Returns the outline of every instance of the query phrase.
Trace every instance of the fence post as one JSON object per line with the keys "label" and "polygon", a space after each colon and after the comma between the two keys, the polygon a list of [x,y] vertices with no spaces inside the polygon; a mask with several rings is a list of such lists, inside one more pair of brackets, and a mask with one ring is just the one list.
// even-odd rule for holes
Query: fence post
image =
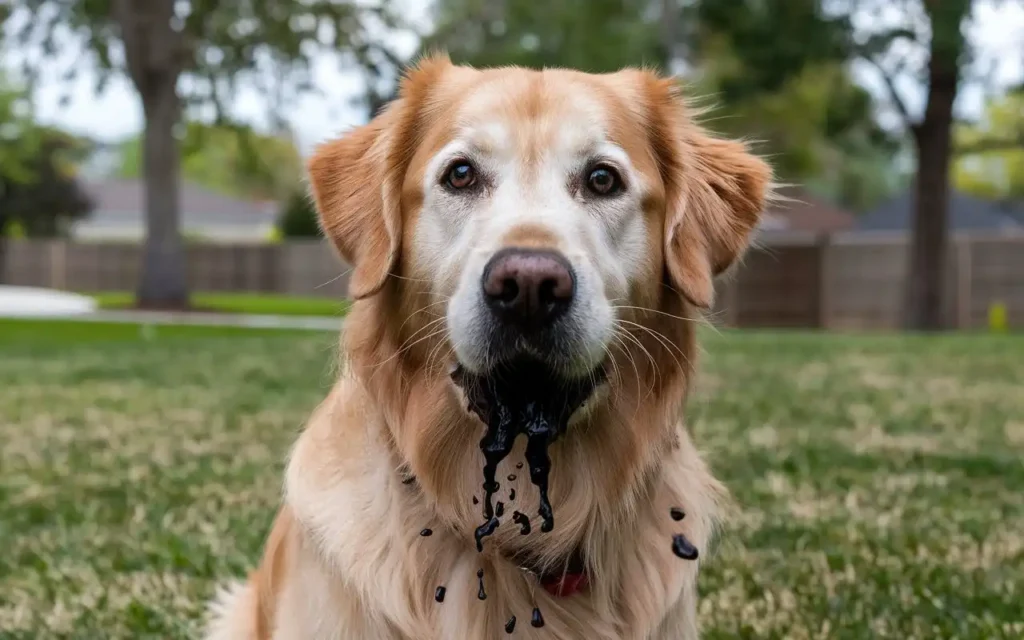
{"label": "fence post", "polygon": [[739,328],[740,322],[738,303],[738,286],[739,272],[743,265],[739,265],[739,267],[730,273],[728,277],[724,279],[724,298],[722,322],[726,327],[733,328]]}
{"label": "fence post", "polygon": [[49,241],[49,258],[50,262],[48,287],[62,290],[67,288],[67,241],[58,239]]}
{"label": "fence post", "polygon": [[829,258],[831,242],[830,234],[824,233],[818,237],[817,247],[819,256],[818,265],[818,324],[820,329],[826,330],[830,329],[831,321],[831,267]]}
{"label": "fence post", "polygon": [[962,331],[971,328],[972,293],[972,244],[970,238],[965,236],[958,239],[956,246],[956,280],[957,284],[956,307],[957,328]]}

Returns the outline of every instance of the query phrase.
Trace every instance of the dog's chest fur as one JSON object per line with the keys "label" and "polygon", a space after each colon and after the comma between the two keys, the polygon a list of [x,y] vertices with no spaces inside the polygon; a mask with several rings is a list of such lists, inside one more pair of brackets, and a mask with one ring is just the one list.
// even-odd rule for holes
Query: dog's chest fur
{"label": "dog's chest fur", "polygon": [[[418,487],[403,484],[381,435],[384,430],[353,386],[330,397],[316,413],[293,451],[286,482],[287,503],[296,519],[297,549],[275,619],[282,622],[275,637],[352,638],[504,638],[504,625],[513,614],[517,619],[515,638],[696,638],[695,603],[696,563],[675,559],[670,550],[672,533],[683,531],[702,551],[708,547],[718,487],[680,428],[681,443],[662,467],[649,502],[636,505],[628,526],[595,527],[587,533],[596,570],[590,590],[568,598],[553,598],[529,575],[487,547],[482,555],[473,547],[471,531],[460,535],[440,522]],[[684,523],[673,522],[668,515],[669,506],[682,506],[688,515]],[[533,607],[540,607],[546,624],[541,630],[529,626]],[[477,570],[483,568],[487,600],[478,600]],[[337,421],[363,420],[363,429],[338,428]],[[434,602],[438,585],[446,588],[444,603]],[[543,545],[542,533],[535,529],[529,542]],[[513,530],[509,507],[503,526]],[[433,536],[420,536],[423,527],[432,527]],[[290,634],[286,625],[303,626]]]}

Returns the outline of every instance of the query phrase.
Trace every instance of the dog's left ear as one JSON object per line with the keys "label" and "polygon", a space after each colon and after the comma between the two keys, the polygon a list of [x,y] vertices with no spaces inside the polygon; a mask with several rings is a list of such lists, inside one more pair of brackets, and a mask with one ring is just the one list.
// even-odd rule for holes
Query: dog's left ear
{"label": "dog's left ear", "polygon": [[706,309],[712,307],[714,296],[714,277],[734,263],[748,246],[750,235],[758,223],[769,191],[772,175],[770,167],[739,142],[714,138],[691,120],[684,100],[675,81],[651,77],[647,90],[651,101],[651,133],[666,190],[666,208],[664,234],[665,267],[669,282],[693,305]]}

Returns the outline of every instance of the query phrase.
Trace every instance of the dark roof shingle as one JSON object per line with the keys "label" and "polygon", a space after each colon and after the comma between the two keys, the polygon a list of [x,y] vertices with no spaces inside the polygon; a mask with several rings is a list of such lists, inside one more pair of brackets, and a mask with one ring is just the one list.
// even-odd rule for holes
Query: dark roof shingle
{"label": "dark roof shingle", "polygon": [[[1022,224],[1010,213],[1015,207],[996,201],[985,200],[957,191],[952,191],[949,198],[949,228],[953,231],[1003,231],[1022,228]],[[863,231],[906,231],[910,228],[911,212],[911,191],[906,191],[861,217],[857,224],[857,229]]]}

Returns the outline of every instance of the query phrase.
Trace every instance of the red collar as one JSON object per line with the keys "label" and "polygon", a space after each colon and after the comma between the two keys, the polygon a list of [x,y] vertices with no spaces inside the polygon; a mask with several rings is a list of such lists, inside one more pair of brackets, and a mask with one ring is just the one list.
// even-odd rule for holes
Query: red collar
{"label": "red collar", "polygon": [[556,597],[569,597],[584,591],[589,587],[589,576],[582,553],[578,548],[561,562],[550,562],[542,564],[538,562],[526,551],[522,551],[516,557],[510,558],[518,567],[533,574],[547,592]]}
{"label": "red collar", "polygon": [[586,571],[575,573],[566,573],[550,576],[546,576],[541,579],[542,586],[551,594],[557,597],[568,597],[584,591],[589,585],[589,579]]}

